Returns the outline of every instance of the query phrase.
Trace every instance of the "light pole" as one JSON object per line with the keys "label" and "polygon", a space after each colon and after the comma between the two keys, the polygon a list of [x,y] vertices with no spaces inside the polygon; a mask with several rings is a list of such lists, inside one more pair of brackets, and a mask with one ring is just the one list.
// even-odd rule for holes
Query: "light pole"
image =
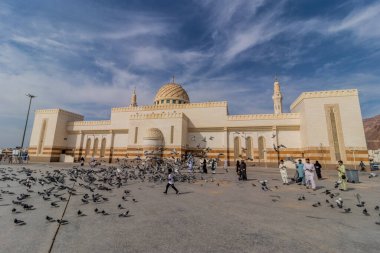
{"label": "light pole", "polygon": [[29,103],[29,104],[26,120],[23,134],[21,146],[21,151],[22,151],[24,143],[25,137],[28,121],[30,110],[32,99],[36,97],[36,96],[33,95],[28,93],[28,94],[25,95],[28,96],[30,98]]}

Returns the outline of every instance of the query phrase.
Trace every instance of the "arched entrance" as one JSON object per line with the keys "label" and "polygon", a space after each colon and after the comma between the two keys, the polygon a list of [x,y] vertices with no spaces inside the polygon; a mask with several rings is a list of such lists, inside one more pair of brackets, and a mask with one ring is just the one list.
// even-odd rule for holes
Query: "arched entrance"
{"label": "arched entrance", "polygon": [[160,129],[156,128],[148,128],[143,139],[143,145],[144,155],[147,157],[161,157],[163,153],[164,141],[164,137]]}

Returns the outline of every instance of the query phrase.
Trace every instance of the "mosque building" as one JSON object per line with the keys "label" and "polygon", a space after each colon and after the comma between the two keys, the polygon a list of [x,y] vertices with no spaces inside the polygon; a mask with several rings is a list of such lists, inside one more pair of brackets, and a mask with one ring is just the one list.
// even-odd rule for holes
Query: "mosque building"
{"label": "mosque building", "polygon": [[348,164],[358,163],[360,161],[368,161],[368,155],[358,93],[357,89],[308,92],[303,93],[290,105],[290,113],[283,113],[281,85],[276,78],[274,85],[273,100],[274,110],[273,114],[261,114],[229,115],[227,101],[191,103],[189,96],[182,86],[173,81],[164,85],[158,90],[152,105],[138,106],[137,96],[134,90],[129,107],[112,108],[110,120],[84,121],[84,116],[60,109],[45,109],[36,111],[29,149],[30,161],[55,162],[65,159],[94,158],[112,162],[117,159],[156,156],[178,158],[185,154],[191,153],[196,156],[205,155],[209,158],[219,158],[222,164],[226,159],[231,165],[238,160],[244,159],[251,163],[268,166],[277,164],[279,158],[285,160],[309,158],[313,161],[317,160],[323,165],[331,167],[341,160]]}

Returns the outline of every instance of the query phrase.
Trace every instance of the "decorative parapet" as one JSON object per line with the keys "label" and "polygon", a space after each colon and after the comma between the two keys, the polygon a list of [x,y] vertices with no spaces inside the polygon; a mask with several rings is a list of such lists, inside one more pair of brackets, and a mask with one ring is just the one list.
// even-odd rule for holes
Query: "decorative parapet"
{"label": "decorative parapet", "polygon": [[338,97],[351,96],[358,96],[358,90],[356,89],[347,89],[345,90],[338,90],[324,91],[308,92],[304,92],[291,104],[290,109],[293,110],[294,108],[295,107],[305,99],[316,98]]}
{"label": "decorative parapet", "polygon": [[227,102],[225,101],[221,101],[219,102],[210,102],[198,103],[178,104],[169,104],[157,105],[139,106],[135,107],[131,106],[125,107],[112,108],[112,112],[126,112],[147,111],[160,110],[181,109],[201,108],[216,107],[227,107]]}
{"label": "decorative parapet", "polygon": [[97,121],[78,121],[68,122],[68,125],[71,126],[89,126],[106,125],[111,125],[111,121],[109,120],[101,120]]}
{"label": "decorative parapet", "polygon": [[300,114],[298,113],[284,113],[280,114],[259,114],[239,115],[230,115],[228,116],[228,120],[233,121],[252,120],[270,120],[289,119],[298,119],[300,118]]}
{"label": "decorative parapet", "polygon": [[70,112],[62,109],[56,108],[58,109],[43,109],[37,110],[36,109],[35,114],[54,114],[61,113],[76,117],[80,118],[84,118],[84,116],[76,113]]}
{"label": "decorative parapet", "polygon": [[145,114],[141,114],[135,113],[137,114],[130,115],[130,120],[134,120],[151,119],[162,119],[177,118],[181,118],[185,117],[184,113],[176,113],[172,112],[174,113],[155,113]]}

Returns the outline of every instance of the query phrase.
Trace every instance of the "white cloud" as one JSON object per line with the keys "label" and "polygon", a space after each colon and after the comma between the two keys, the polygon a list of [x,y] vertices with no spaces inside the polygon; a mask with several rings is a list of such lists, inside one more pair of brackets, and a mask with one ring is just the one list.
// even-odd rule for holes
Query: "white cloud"
{"label": "white cloud", "polygon": [[374,3],[376,4],[369,5],[353,11],[347,16],[342,20],[331,25],[328,29],[329,33],[334,33],[344,31],[350,31],[355,34],[359,38],[376,38],[380,37],[379,21],[380,13],[380,3]]}

